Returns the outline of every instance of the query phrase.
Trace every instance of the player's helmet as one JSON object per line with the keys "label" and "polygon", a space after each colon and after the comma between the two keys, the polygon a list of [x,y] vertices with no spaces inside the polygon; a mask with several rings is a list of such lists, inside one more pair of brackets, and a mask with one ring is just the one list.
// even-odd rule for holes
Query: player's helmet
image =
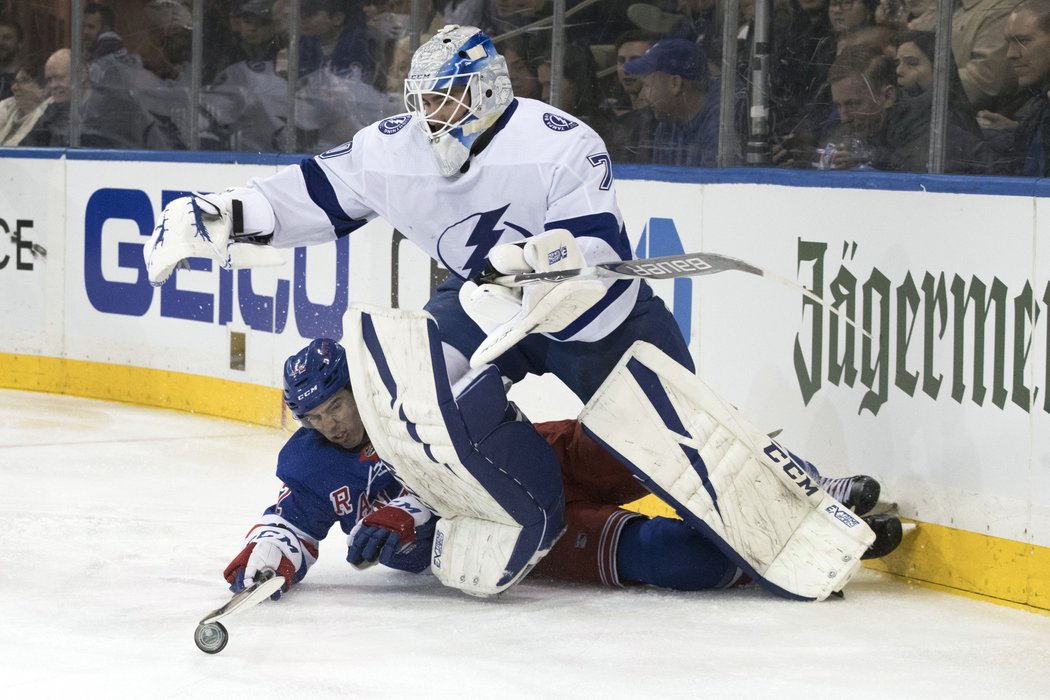
{"label": "player's helmet", "polygon": [[[450,176],[459,171],[470,155],[470,149],[475,140],[497,120],[511,102],[513,94],[505,59],[498,53],[487,35],[475,27],[447,25],[415,51],[405,83],[405,104],[425,133],[434,152],[443,175]],[[453,105],[460,108],[447,120],[428,119],[427,111],[422,99],[425,94],[435,95],[440,102],[434,112],[440,111],[443,106]]]}
{"label": "player's helmet", "polygon": [[334,340],[323,338],[314,340],[309,345],[287,359],[284,368],[284,383],[283,396],[285,403],[296,418],[301,420],[305,414],[314,409],[332,397],[335,393],[349,384],[349,372],[345,350]]}

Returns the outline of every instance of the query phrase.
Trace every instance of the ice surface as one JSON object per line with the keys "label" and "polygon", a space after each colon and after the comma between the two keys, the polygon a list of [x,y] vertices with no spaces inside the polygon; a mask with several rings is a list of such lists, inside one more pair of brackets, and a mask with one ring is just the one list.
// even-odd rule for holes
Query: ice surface
{"label": "ice surface", "polygon": [[0,677],[5,698],[397,698],[754,698],[1050,698],[1050,618],[908,585],[866,570],[847,588],[845,600],[811,604],[785,602],[754,588],[697,595],[648,589],[608,590],[529,579],[498,600],[484,602],[441,587],[433,578],[374,568],[360,573],[345,563],[342,533],[332,533],[313,572],[290,594],[229,619],[230,642],[222,654],[207,656],[191,640],[198,620],[229,598],[221,573],[255,518],[277,495],[274,459],[286,433],[169,411],[42,394],[0,390]]}

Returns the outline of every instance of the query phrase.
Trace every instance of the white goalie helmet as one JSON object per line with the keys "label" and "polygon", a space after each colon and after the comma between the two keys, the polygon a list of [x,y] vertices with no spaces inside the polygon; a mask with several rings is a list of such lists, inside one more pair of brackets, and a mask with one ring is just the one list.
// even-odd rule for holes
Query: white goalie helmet
{"label": "white goalie helmet", "polygon": [[476,27],[447,25],[415,51],[405,83],[404,103],[425,133],[443,175],[450,176],[458,173],[470,155],[470,148],[481,134],[495,123],[511,102],[513,94],[505,60],[496,50],[490,38]]}

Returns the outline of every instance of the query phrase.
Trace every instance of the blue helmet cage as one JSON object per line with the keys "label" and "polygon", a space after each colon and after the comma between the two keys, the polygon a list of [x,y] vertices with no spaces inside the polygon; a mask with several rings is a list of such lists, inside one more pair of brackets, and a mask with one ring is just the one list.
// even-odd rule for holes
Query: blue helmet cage
{"label": "blue helmet cage", "polygon": [[295,418],[302,420],[304,415],[321,405],[341,389],[349,385],[349,372],[345,350],[341,345],[332,339],[322,338],[311,341],[309,345],[287,359],[284,368],[283,398],[285,403]]}

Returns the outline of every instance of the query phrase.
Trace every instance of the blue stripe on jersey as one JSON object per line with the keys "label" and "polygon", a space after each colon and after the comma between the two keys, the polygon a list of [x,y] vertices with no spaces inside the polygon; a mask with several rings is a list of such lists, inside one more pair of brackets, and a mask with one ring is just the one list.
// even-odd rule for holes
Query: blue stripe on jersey
{"label": "blue stripe on jersey", "polygon": [[342,237],[363,226],[368,221],[363,219],[359,220],[349,217],[343,210],[339,203],[333,187],[323,170],[313,157],[300,161],[300,169],[303,175],[307,191],[312,201],[325,212],[333,227],[337,236]]}
{"label": "blue stripe on jersey", "polygon": [[593,321],[596,317],[624,294],[634,282],[633,280],[618,280],[611,285],[605,296],[561,331],[549,334],[553,338],[560,341],[566,340],[576,334]]}
{"label": "blue stripe on jersey", "polygon": [[569,230],[575,238],[586,236],[599,239],[607,243],[617,254],[621,260],[629,260],[633,258],[630,242],[623,225],[618,225],[616,216],[609,212],[603,212],[562,220],[549,222],[544,225],[546,230],[563,228]]}

